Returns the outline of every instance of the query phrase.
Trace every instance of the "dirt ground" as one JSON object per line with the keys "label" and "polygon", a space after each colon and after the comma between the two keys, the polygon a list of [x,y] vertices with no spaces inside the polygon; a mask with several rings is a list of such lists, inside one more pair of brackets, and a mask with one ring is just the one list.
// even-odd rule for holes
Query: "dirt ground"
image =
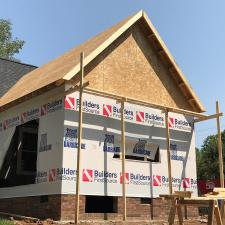
{"label": "dirt ground", "polygon": [[[165,221],[142,221],[129,221],[125,222],[117,221],[80,221],[79,224],[82,225],[165,225],[169,224]],[[72,225],[75,223],[71,222],[56,222],[49,219],[50,220],[39,221],[33,222],[35,221],[23,220],[12,220],[15,225]],[[193,221],[193,220],[184,221],[184,225],[202,225],[207,224],[207,220],[203,219]],[[178,225],[177,221],[174,225]]]}

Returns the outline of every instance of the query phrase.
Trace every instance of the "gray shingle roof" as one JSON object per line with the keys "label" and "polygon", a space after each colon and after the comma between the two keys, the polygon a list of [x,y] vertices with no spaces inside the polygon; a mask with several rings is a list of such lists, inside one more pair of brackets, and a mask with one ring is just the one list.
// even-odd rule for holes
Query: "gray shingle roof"
{"label": "gray shingle roof", "polygon": [[26,64],[10,60],[6,59],[0,58],[0,97],[1,97],[18,81],[22,76],[31,71],[37,68],[36,66]]}

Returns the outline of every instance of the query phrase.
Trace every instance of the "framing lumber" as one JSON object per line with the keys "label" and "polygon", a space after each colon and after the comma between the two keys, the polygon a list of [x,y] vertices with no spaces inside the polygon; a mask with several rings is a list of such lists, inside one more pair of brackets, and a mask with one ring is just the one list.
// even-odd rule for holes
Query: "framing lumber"
{"label": "framing lumber", "polygon": [[169,128],[168,115],[168,111],[165,111],[165,116],[166,132],[166,141],[167,155],[168,171],[169,187],[169,194],[172,194],[173,193],[172,182],[172,173],[171,162],[170,147],[170,133]]}
{"label": "framing lumber", "polygon": [[[218,140],[218,147],[219,163],[220,179],[220,187],[223,188],[224,188],[224,176],[223,159],[222,147],[221,132],[220,123],[220,119],[221,118],[217,117],[217,124]],[[219,102],[217,100],[216,105],[216,113],[219,114],[220,112]]]}
{"label": "framing lumber", "polygon": [[64,92],[63,96],[64,96],[68,95],[77,91],[80,91],[81,87],[83,89],[88,86],[89,86],[89,82],[86,82],[82,85],[84,86],[77,85],[73,87],[70,88]]}
{"label": "framing lumber", "polygon": [[78,224],[79,220],[79,203],[80,185],[80,176],[81,152],[82,131],[83,117],[82,107],[83,99],[83,86],[84,70],[83,63],[84,57],[84,53],[82,52],[80,56],[80,80],[79,99],[79,115],[78,134],[78,140],[77,159],[77,170],[76,189],[76,203],[75,220],[75,224]]}
{"label": "framing lumber", "polygon": [[123,220],[126,221],[127,214],[126,205],[126,190],[125,173],[125,141],[125,129],[124,112],[125,98],[123,98],[121,102],[121,136],[122,154],[122,187],[123,205]]}
{"label": "framing lumber", "polygon": [[206,118],[195,119],[194,122],[195,123],[196,123],[208,120],[218,118],[223,116],[223,113],[218,113],[208,116],[206,116]]}
{"label": "framing lumber", "polygon": [[[144,101],[133,98],[126,97],[126,102],[144,106],[153,108],[163,110],[163,111],[168,110],[168,112],[172,112],[181,114],[189,116],[193,116],[199,118],[204,118],[204,119],[208,118],[208,115],[206,115],[199,113],[194,112],[186,110],[161,105]],[[97,89],[89,88],[85,88],[84,91],[85,93],[94,94],[99,96],[111,98],[116,100],[120,100],[125,97],[121,95],[117,95],[109,92],[103,91]]]}

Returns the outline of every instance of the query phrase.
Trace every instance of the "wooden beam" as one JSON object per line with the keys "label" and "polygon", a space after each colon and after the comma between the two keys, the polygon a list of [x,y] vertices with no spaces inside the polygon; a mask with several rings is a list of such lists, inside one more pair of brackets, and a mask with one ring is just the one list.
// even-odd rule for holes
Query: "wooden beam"
{"label": "wooden beam", "polygon": [[155,34],[154,33],[150,33],[152,34],[148,35],[148,39],[149,38],[155,37]]}
{"label": "wooden beam", "polygon": [[79,100],[79,115],[78,134],[78,140],[77,159],[77,169],[76,188],[76,203],[75,220],[75,224],[78,224],[79,220],[79,203],[80,185],[80,173],[81,155],[81,148],[82,134],[83,116],[82,108],[83,98],[83,88],[84,70],[83,62],[84,60],[84,53],[82,52],[80,56],[80,81]]}
{"label": "wooden beam", "polygon": [[61,86],[65,81],[64,79],[61,79],[55,82],[56,87],[57,86]]}
{"label": "wooden beam", "polygon": [[[222,145],[221,134],[220,123],[220,119],[221,118],[217,117],[217,124],[218,140],[218,149],[219,159],[219,163],[220,179],[220,187],[224,188],[224,177],[223,160]],[[219,102],[217,100],[216,105],[216,113],[219,114],[220,112]]]}
{"label": "wooden beam", "polygon": [[170,147],[170,133],[169,128],[168,115],[168,111],[165,111],[165,115],[166,131],[166,141],[167,155],[168,171],[169,187],[169,194],[172,194],[173,193],[172,182],[172,173],[171,162]]}
{"label": "wooden beam", "polygon": [[65,96],[80,90],[82,88],[83,89],[88,86],[89,86],[89,82],[90,81],[86,82],[82,85],[83,86],[77,85],[65,91],[63,95]]}
{"label": "wooden beam", "polygon": [[[144,101],[133,98],[126,97],[126,102],[144,106],[162,110],[167,110],[170,112],[179,113],[184,115],[193,116],[199,118],[206,118],[209,116],[199,113],[198,113],[191,111],[175,108],[167,106],[165,106],[157,104]],[[91,94],[97,95],[99,96],[111,98],[117,100],[122,100],[120,99],[125,97],[124,96],[115,94],[109,92],[103,91],[97,89],[89,88],[85,88],[84,92]]]}
{"label": "wooden beam", "polygon": [[184,84],[183,82],[179,84],[180,89],[181,88],[185,87],[185,82]]}
{"label": "wooden beam", "polygon": [[224,113],[218,113],[211,115],[207,116],[204,118],[195,119],[194,122],[195,123],[196,123],[208,120],[218,118],[224,115],[222,114]]}
{"label": "wooden beam", "polygon": [[125,156],[126,152],[125,145],[125,127],[124,114],[124,110],[125,98],[123,98],[121,102],[121,139],[122,161],[122,186],[123,204],[123,220],[126,221],[127,214],[126,211],[126,190],[125,173],[126,169],[125,168]]}

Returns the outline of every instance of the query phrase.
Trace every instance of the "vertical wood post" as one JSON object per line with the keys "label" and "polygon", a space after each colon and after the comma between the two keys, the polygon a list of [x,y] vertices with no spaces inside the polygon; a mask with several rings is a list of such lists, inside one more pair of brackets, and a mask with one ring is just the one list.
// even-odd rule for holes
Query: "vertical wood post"
{"label": "vertical wood post", "polygon": [[[221,132],[220,123],[220,119],[221,118],[217,117],[217,124],[218,140],[218,147],[219,163],[220,179],[220,185],[223,189],[224,187],[224,177],[223,160],[222,147]],[[217,114],[221,112],[220,111],[219,103],[217,100],[216,105],[216,112]]]}
{"label": "vertical wood post", "polygon": [[170,147],[170,133],[169,129],[168,114],[168,110],[165,111],[165,115],[166,131],[166,142],[167,154],[168,170],[169,187],[169,194],[172,194],[173,193],[172,184],[172,175],[171,162]]}
{"label": "vertical wood post", "polygon": [[126,190],[125,173],[125,129],[124,114],[124,110],[125,98],[123,98],[121,102],[121,136],[122,158],[122,187],[123,203],[123,220],[125,221],[127,216],[126,213]]}
{"label": "vertical wood post", "polygon": [[83,51],[80,55],[80,81],[79,100],[79,115],[78,134],[78,140],[77,159],[77,170],[76,189],[76,203],[75,220],[75,224],[78,224],[79,220],[79,205],[80,181],[80,172],[81,154],[81,150],[82,132],[83,114],[82,110],[83,96],[83,83],[84,71],[83,62],[84,58],[84,54]]}

